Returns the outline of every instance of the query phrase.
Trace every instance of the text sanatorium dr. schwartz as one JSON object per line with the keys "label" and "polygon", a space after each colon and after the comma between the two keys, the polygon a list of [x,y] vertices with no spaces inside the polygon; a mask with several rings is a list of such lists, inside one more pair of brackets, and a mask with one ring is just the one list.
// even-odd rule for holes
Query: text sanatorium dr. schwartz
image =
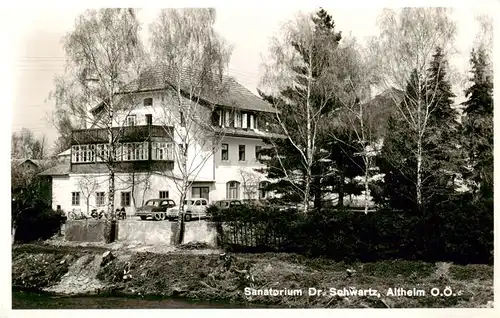
{"label": "text sanatorium dr. schwartz", "polygon": [[[308,288],[306,293],[301,289],[275,289],[271,288],[263,289],[258,289],[247,287],[244,290],[245,296],[304,296],[302,295],[311,296],[338,296],[342,297],[349,296],[370,296],[381,297],[380,292],[376,289],[371,288],[367,289],[347,288],[335,289],[337,288],[331,288],[327,290],[312,288]],[[416,289],[390,288],[386,291],[385,296],[414,296],[418,297],[427,295],[425,291],[421,289]]]}

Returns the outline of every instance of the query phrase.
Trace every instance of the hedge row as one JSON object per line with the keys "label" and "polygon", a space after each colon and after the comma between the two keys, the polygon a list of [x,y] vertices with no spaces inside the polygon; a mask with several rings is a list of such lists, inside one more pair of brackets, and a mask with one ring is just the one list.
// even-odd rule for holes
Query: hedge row
{"label": "hedge row", "polygon": [[457,200],[441,204],[421,215],[417,215],[401,211],[381,210],[367,214],[340,209],[328,209],[307,215],[297,210],[280,211],[275,209],[245,206],[222,210],[213,207],[209,209],[214,221],[219,222],[220,243],[226,247],[241,251],[250,250],[261,251],[265,250],[291,252],[317,257],[326,257],[342,261],[373,261],[385,259],[398,259],[432,261],[451,261],[457,263],[493,263],[493,200],[485,200],[473,203],[465,200]]}
{"label": "hedge row", "polygon": [[32,207],[26,208],[15,214],[14,226],[16,230],[14,238],[16,242],[27,242],[42,239],[42,240],[50,238],[59,232],[63,223],[65,222],[65,216],[58,212],[54,211],[49,207],[42,205],[37,205]]}

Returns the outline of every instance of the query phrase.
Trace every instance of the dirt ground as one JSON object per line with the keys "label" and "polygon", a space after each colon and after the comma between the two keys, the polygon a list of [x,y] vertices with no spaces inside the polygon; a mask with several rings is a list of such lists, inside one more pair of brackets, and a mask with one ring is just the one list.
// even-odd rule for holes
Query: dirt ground
{"label": "dirt ground", "polygon": [[[493,266],[483,265],[473,265],[461,266],[448,263],[433,264],[413,261],[384,261],[373,263],[349,264],[322,259],[310,259],[299,255],[278,253],[251,254],[222,254],[221,250],[207,249],[201,244],[192,244],[179,248],[130,244],[75,243],[56,241],[51,241],[44,245],[25,245],[13,247],[13,285],[26,288],[37,288],[58,293],[109,293],[142,296],[148,295],[171,296],[199,299],[257,303],[287,308],[333,307],[338,308],[364,308],[371,307],[390,308],[399,307],[410,308],[469,307],[493,307]],[[407,290],[424,290],[425,295],[401,295],[401,289]]]}

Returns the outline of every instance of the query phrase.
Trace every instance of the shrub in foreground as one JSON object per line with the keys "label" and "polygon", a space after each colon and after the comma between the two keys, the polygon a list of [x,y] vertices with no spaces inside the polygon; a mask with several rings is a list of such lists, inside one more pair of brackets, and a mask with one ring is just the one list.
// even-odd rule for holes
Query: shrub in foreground
{"label": "shrub in foreground", "polygon": [[270,208],[245,206],[223,210],[212,207],[213,220],[220,224],[224,223],[226,227],[218,226],[221,243],[227,247],[243,249],[251,247],[256,251],[271,250],[297,253],[314,257],[326,257],[341,261],[374,261],[388,259],[420,260],[432,262],[437,261],[451,261],[457,263],[493,263],[493,203],[489,200],[483,200],[479,202],[469,201],[464,197],[460,197],[453,201],[437,204],[422,214],[384,209],[368,214],[333,208],[311,213],[306,215],[296,210],[282,211]]}
{"label": "shrub in foreground", "polygon": [[14,238],[16,242],[28,242],[40,239],[44,240],[53,236],[59,232],[61,227],[65,220],[65,217],[59,212],[55,211],[44,205],[35,206],[23,209],[17,216],[15,223],[16,229]]}

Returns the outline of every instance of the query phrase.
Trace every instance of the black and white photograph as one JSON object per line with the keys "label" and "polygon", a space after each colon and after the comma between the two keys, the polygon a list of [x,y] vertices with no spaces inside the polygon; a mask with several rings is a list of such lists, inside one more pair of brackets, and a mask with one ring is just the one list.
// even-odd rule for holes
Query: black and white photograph
{"label": "black and white photograph", "polygon": [[162,309],[162,315],[182,309],[247,309],[246,315],[272,314],[272,309],[456,309],[493,317],[494,303],[493,115],[494,93],[494,39],[495,11],[500,12],[500,3],[466,1],[455,7],[411,6],[336,7],[336,2],[229,7],[209,3],[196,8],[157,3],[158,8],[99,7],[94,2],[76,7],[9,8],[10,22],[2,25],[13,51],[10,61],[10,124],[4,134],[10,137],[10,245],[6,241],[7,278],[11,278],[11,303],[2,306],[14,314],[50,309]]}

